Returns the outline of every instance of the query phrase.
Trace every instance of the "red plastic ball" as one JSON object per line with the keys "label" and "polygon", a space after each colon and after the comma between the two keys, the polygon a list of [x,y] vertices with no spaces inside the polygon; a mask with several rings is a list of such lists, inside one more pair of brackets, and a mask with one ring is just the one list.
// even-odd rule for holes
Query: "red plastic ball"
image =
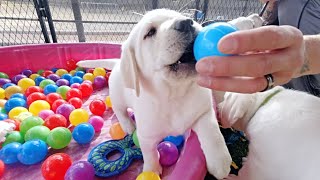
{"label": "red plastic ball", "polygon": [[46,97],[43,93],[39,92],[35,92],[31,94],[27,97],[27,102],[28,106],[35,101],[40,100],[46,100]]}
{"label": "red plastic ball", "polygon": [[87,83],[82,83],[79,88],[79,89],[82,93],[82,96],[85,98],[89,97],[93,92],[93,86],[91,84]]}
{"label": "red plastic ball", "polygon": [[106,110],[106,106],[104,102],[104,101],[97,99],[95,100],[94,100],[90,103],[89,108],[92,113],[92,114],[100,116],[104,115],[103,114]]}
{"label": "red plastic ball", "polygon": [[44,161],[41,167],[42,176],[47,180],[63,180],[66,173],[68,169],[72,164],[72,160],[70,156],[68,154],[62,153],[58,153],[50,156]]}
{"label": "red plastic ball", "polygon": [[91,68],[86,71],[88,73],[92,73],[93,75],[94,69],[95,68]]}
{"label": "red plastic ball", "polygon": [[50,75],[55,73],[52,72],[54,71],[47,70],[45,71],[41,74],[41,75],[46,78]]}
{"label": "red plastic ball", "polygon": [[107,72],[105,76],[107,83],[108,85],[109,81],[109,78],[111,74],[111,72]]}
{"label": "red plastic ball", "polygon": [[66,63],[67,70],[69,71],[73,70],[77,68],[76,61],[73,59],[69,59],[71,60],[67,60]]}
{"label": "red plastic ball", "polygon": [[13,130],[17,131],[20,131],[20,121],[19,120],[11,119],[6,119],[8,120],[3,120],[6,122],[15,124],[15,129]]}
{"label": "red plastic ball", "polygon": [[75,109],[78,109],[82,107],[83,103],[81,99],[77,97],[72,97],[74,98],[69,99],[68,103],[69,103],[75,107]]}
{"label": "red plastic ball", "polygon": [[51,110],[55,112],[56,112],[57,109],[60,105],[65,104],[68,102],[62,99],[57,99],[59,100],[54,101],[51,107]]}
{"label": "red plastic ball", "polygon": [[82,99],[82,94],[81,90],[80,90],[76,88],[71,88],[73,89],[68,90],[66,94],[67,100],[71,100],[69,99],[76,97]]}
{"label": "red plastic ball", "polygon": [[3,175],[5,170],[5,165],[3,161],[1,159],[0,161],[0,178],[4,176]]}
{"label": "red plastic ball", "polygon": [[54,114],[49,116],[45,119],[44,126],[45,126],[49,128],[51,130],[57,127],[67,127],[67,120],[63,115],[59,114]]}
{"label": "red plastic ball", "polygon": [[61,95],[57,93],[51,93],[46,96],[46,100],[52,107],[52,105],[55,101],[59,99],[63,99]]}
{"label": "red plastic ball", "polygon": [[26,98],[27,97],[31,94],[35,92],[39,92],[43,93],[43,89],[41,87],[37,86],[30,86],[30,87],[26,89],[25,94]]}

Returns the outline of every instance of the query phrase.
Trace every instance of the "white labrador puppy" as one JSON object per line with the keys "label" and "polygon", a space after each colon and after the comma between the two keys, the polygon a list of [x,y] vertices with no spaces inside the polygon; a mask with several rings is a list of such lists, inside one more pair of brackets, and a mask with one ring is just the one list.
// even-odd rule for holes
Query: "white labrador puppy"
{"label": "white labrador puppy", "polygon": [[[213,175],[219,179],[226,177],[229,173],[230,169],[231,159],[223,137],[219,129],[216,113],[214,112],[211,91],[196,84],[195,59],[193,53],[193,44],[196,36],[202,26],[190,19],[175,11],[163,9],[158,9],[147,13],[132,30],[127,40],[123,43],[122,48],[121,60],[91,60],[78,62],[78,66],[87,67],[104,67],[113,70],[109,79],[110,96],[113,104],[113,109],[123,129],[131,135],[137,126],[137,134],[144,159],[143,171],[152,171],[161,174],[162,168],[159,163],[157,148],[158,143],[165,137],[169,135],[178,135],[183,134],[189,129],[194,130],[198,137],[206,159],[208,171]],[[231,21],[240,29],[248,29],[253,28],[255,23],[262,24],[262,19],[255,20],[257,15],[253,15],[254,18],[246,18],[239,20]],[[132,108],[135,114],[136,124],[134,124],[128,115],[127,108]]]}
{"label": "white labrador puppy", "polygon": [[319,179],[319,171],[318,167],[320,160],[320,113],[319,109],[320,105],[320,99],[316,97],[303,92],[285,89],[281,87],[276,87],[268,91],[260,93],[249,94],[229,93],[225,93],[225,100],[219,104],[220,114],[222,124],[225,128],[232,126],[239,130],[243,130],[246,134],[250,142],[249,147],[249,153],[238,176],[229,177],[228,180],[304,180]]}

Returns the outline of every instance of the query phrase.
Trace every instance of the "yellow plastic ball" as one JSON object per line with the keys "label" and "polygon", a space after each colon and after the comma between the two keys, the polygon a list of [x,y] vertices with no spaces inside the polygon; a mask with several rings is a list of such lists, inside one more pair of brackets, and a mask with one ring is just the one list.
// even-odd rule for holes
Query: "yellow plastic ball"
{"label": "yellow plastic ball", "polygon": [[106,107],[112,108],[112,104],[110,96],[107,96],[105,102],[105,104],[108,106]]}
{"label": "yellow plastic ball", "polygon": [[88,122],[89,118],[89,115],[87,111],[83,109],[79,108],[81,109],[76,109],[71,112],[69,116],[70,123],[75,126],[79,124]]}
{"label": "yellow plastic ball", "polygon": [[23,107],[16,107],[12,109],[11,109],[9,113],[10,114],[8,114],[10,119],[16,119],[14,118],[20,115],[20,114],[24,112],[28,112],[28,109],[27,109]]}
{"label": "yellow plastic ball", "polygon": [[2,107],[3,108],[5,104],[5,103],[8,101],[4,99],[0,99],[0,107]]}
{"label": "yellow plastic ball", "polygon": [[0,99],[5,99],[5,90],[2,88],[0,88]]}
{"label": "yellow plastic ball", "polygon": [[28,77],[33,80],[34,80],[41,75],[37,74],[32,74]]}
{"label": "yellow plastic ball", "polygon": [[103,78],[106,74],[106,70],[103,68],[98,68],[100,67],[96,68],[95,68],[93,72],[93,74],[95,77],[98,76],[103,76]]}
{"label": "yellow plastic ball", "polygon": [[161,180],[158,174],[157,174],[153,172],[148,171],[140,173],[138,177],[137,176],[136,180]]}
{"label": "yellow plastic ball", "polygon": [[59,69],[54,73],[61,77],[62,75],[67,74],[68,74],[68,71],[64,69]]}
{"label": "yellow plastic ball", "polygon": [[5,91],[5,96],[8,100],[13,94],[18,93],[23,93],[23,89],[21,87],[17,86],[10,86],[6,88]]}
{"label": "yellow plastic ball", "polygon": [[32,103],[31,104],[29,107],[29,112],[31,112],[34,116],[38,116],[39,112],[43,111],[44,110],[50,110],[50,104],[46,101],[42,100],[39,100],[35,101]]}
{"label": "yellow plastic ball", "polygon": [[74,76],[76,72],[76,70],[72,70],[68,73],[73,76]]}
{"label": "yellow plastic ball", "polygon": [[88,80],[92,82],[94,82],[94,80],[95,76],[91,73],[86,73],[85,75],[84,73],[83,80]]}
{"label": "yellow plastic ball", "polygon": [[23,92],[28,88],[32,86],[35,86],[35,81],[30,78],[24,78],[18,81],[18,86],[20,86],[22,88]]}

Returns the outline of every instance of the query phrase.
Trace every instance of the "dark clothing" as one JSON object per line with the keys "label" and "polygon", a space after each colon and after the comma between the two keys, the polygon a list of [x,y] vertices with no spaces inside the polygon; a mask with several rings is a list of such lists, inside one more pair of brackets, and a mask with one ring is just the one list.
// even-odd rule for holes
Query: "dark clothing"
{"label": "dark clothing", "polygon": [[[320,34],[320,0],[278,0],[278,15],[279,25],[290,25],[298,28],[306,35]],[[286,88],[294,89],[303,91],[308,92],[316,96],[320,97],[320,74],[316,75],[309,75],[296,78],[292,80],[288,83],[283,86]],[[319,59],[320,62],[320,56]]]}

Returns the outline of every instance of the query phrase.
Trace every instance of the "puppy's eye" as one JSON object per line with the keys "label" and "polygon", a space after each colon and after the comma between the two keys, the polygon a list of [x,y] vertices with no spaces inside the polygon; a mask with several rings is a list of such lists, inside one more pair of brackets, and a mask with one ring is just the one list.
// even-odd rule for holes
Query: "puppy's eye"
{"label": "puppy's eye", "polygon": [[144,37],[145,40],[147,37],[151,37],[155,35],[156,33],[156,28],[151,28],[148,32]]}

